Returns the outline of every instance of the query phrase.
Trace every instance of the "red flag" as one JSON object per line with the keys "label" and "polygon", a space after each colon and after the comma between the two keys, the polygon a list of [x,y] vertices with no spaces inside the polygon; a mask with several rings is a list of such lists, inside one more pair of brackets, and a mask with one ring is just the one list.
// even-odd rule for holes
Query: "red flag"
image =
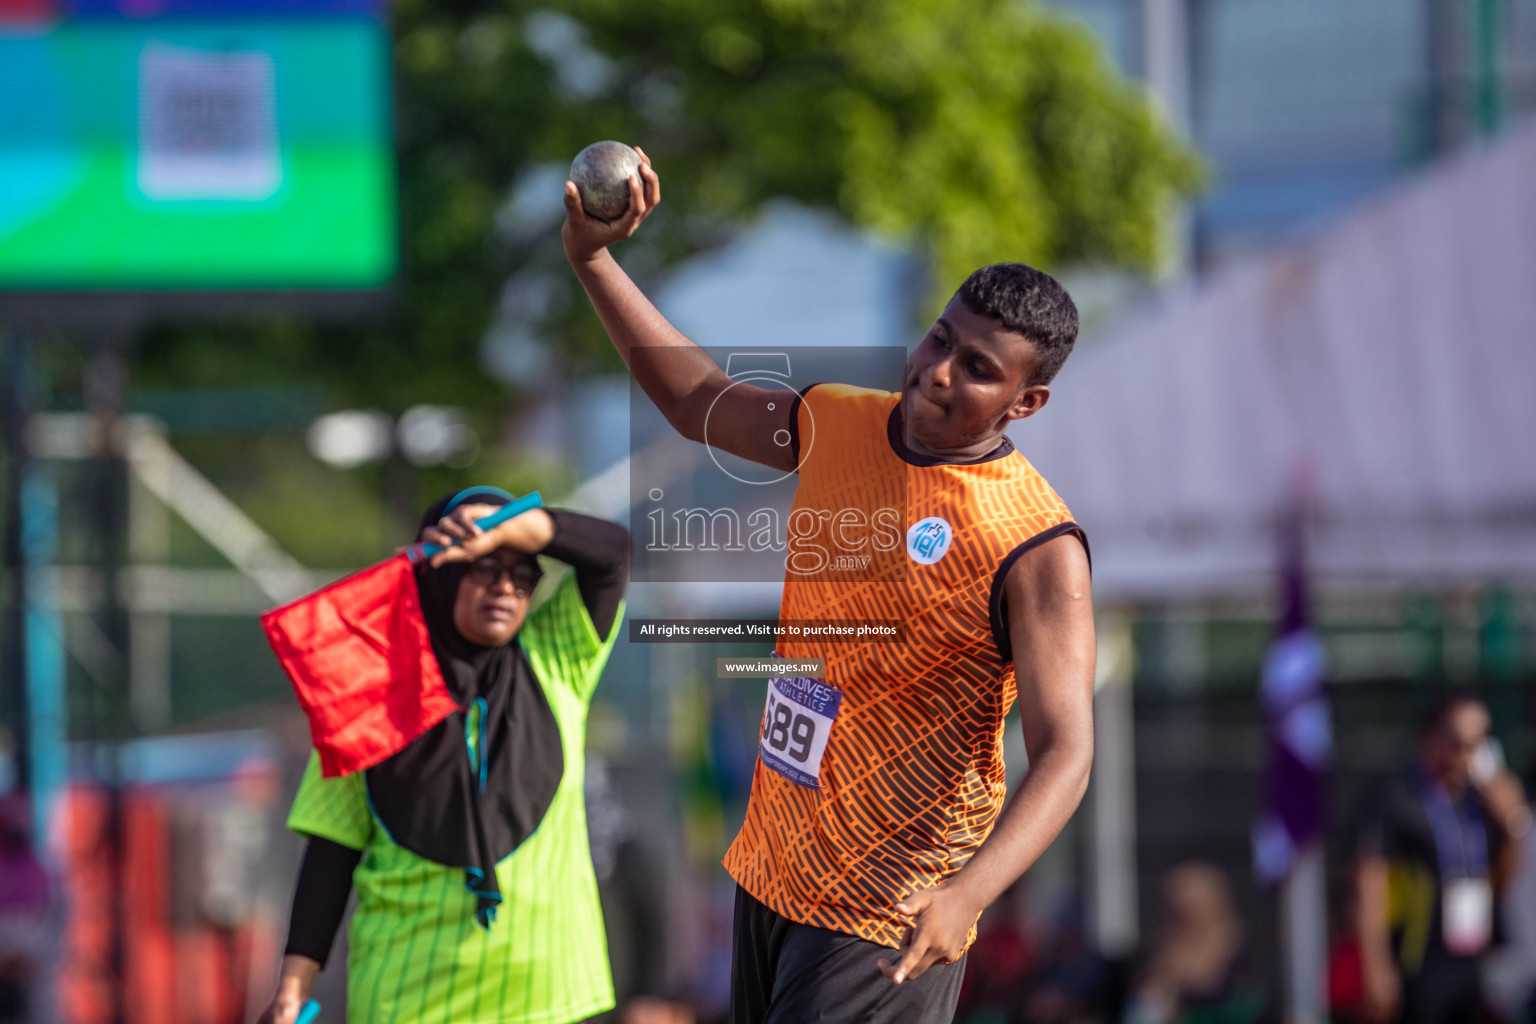
{"label": "red flag", "polygon": [[428,636],[410,558],[402,554],[262,615],[262,625],[310,723],[312,738],[325,777],[334,777],[371,767],[397,752],[459,708],[447,690]]}

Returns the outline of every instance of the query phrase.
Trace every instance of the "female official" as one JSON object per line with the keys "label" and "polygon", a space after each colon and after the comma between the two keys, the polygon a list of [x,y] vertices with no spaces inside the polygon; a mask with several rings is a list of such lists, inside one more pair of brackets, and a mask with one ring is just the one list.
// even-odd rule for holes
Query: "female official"
{"label": "female official", "polygon": [[[290,814],[289,827],[307,837],[277,992],[261,1022],[294,1023],[328,954],[351,889],[358,893],[349,933],[347,1017],[352,1022],[520,1022],[548,1024],[581,1020],[614,1006],[614,998],[583,804],[583,755],[588,704],[614,641],[630,562],[629,532],[615,524],[566,511],[532,509],[484,532],[473,525],[509,499],[502,492],[478,487],[437,501],[426,513],[417,539],[451,546],[415,569],[422,612],[442,676],[460,709],[376,766],[336,778],[324,778],[313,755]],[[541,575],[538,554],[563,562],[575,570],[531,613],[528,602]]]}

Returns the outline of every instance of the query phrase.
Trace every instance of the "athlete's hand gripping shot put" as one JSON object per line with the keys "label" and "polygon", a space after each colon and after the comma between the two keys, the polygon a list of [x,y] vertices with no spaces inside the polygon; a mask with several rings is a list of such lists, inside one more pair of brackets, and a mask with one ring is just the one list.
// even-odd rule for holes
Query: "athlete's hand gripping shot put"
{"label": "athlete's hand gripping shot put", "polygon": [[[981,911],[1036,861],[1075,810],[1085,791],[1091,762],[1094,643],[1087,542],[1066,507],[1003,433],[1008,424],[1040,412],[1077,333],[1077,311],[1064,289],[1047,274],[1018,263],[985,266],[966,280],[910,356],[897,393],[821,383],[786,403],[735,380],[663,317],[613,259],[608,246],[632,235],[660,201],[660,180],[643,152],[625,215],[609,223],[585,215],[574,183],[566,185],[565,253],[621,357],[648,396],[681,435],[798,476],[794,508],[868,518],[870,494],[893,481],[903,509],[897,570],[858,580],[786,570],[780,619],[898,620],[905,626],[905,643],[780,642],[777,653],[787,658],[825,658],[825,685],[773,680],[746,820],[724,862],[737,884],[731,1001],[734,1024],[830,1022],[942,1022],[953,1018],[967,951]],[[1002,747],[1004,715],[1018,702],[1030,769],[1006,807]],[[823,731],[825,747],[790,764],[771,750],[783,714]]]}

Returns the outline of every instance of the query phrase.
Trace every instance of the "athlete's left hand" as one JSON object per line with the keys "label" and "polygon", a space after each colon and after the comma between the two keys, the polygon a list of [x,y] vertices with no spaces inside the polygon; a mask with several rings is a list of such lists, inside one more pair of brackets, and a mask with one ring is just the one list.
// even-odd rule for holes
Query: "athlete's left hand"
{"label": "athlete's left hand", "polygon": [[567,217],[562,229],[562,242],[569,262],[576,268],[591,261],[613,243],[631,237],[660,201],[660,182],[649,157],[638,147],[634,147],[641,161],[638,171],[629,177],[630,203],[625,213],[616,221],[608,222],[589,217],[581,204],[578,188],[572,181],[566,181],[564,199]]}
{"label": "athlete's left hand", "polygon": [[913,925],[897,964],[883,958],[877,962],[883,974],[898,984],[920,975],[935,963],[952,962],[962,955],[970,929],[977,921],[983,909],[964,891],[945,883],[935,887],[917,891],[895,905],[897,912],[913,917]]}

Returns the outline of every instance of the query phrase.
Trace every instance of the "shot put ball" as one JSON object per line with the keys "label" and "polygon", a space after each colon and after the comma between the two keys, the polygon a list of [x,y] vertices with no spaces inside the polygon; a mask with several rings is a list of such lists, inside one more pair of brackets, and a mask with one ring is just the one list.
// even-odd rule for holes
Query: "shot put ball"
{"label": "shot put ball", "polygon": [[641,160],[633,147],[612,140],[597,142],[583,149],[576,157],[571,167],[570,178],[577,186],[583,208],[588,216],[607,222],[620,218],[627,212],[630,201],[628,178],[640,168]]}

